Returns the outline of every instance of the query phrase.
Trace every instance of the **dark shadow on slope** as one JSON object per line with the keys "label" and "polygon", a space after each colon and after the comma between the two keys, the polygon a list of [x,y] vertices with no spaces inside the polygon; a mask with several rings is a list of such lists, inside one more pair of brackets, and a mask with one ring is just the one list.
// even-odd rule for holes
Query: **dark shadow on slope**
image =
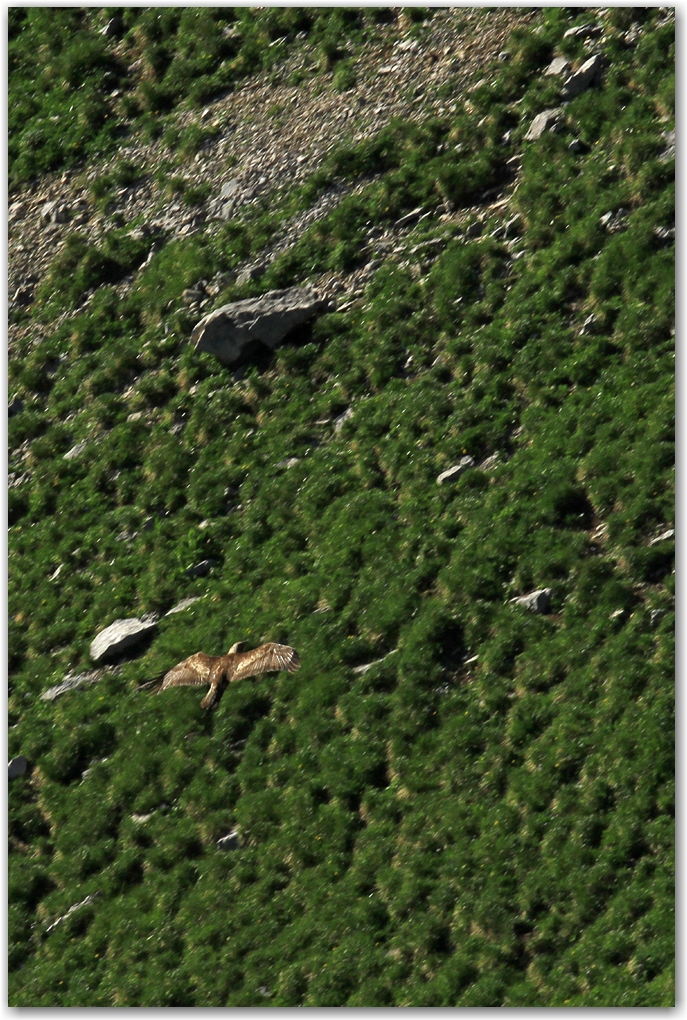
{"label": "dark shadow on slope", "polygon": [[467,655],[467,651],[464,640],[464,633],[462,625],[456,620],[445,620],[436,633],[435,638],[439,653],[438,660],[444,669],[454,672],[460,668]]}

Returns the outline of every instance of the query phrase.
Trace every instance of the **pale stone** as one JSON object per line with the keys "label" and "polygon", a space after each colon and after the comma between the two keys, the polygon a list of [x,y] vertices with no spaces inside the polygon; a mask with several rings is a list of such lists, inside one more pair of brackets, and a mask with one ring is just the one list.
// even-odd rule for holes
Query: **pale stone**
{"label": "pale stone", "polygon": [[294,328],[304,324],[317,314],[328,309],[328,302],[320,298],[312,288],[293,287],[283,290],[271,291],[259,297],[237,301],[219,308],[205,316],[194,328],[191,339],[196,350],[214,355],[223,364],[234,367],[257,343],[273,351]]}
{"label": "pale stone", "polygon": [[475,463],[471,456],[466,456],[462,458],[458,464],[453,466],[440,474],[436,480],[438,484],[443,484],[447,482],[454,482],[458,480],[465,471],[473,467]]}
{"label": "pale stone", "polygon": [[156,619],[143,620],[136,618],[117,620],[98,634],[90,646],[90,656],[96,662],[109,658],[114,658],[133,648],[146,636],[152,633],[158,624]]}
{"label": "pale stone", "polygon": [[545,614],[549,611],[552,591],[549,587],[532,592],[526,595],[514,598],[510,601],[537,614]]}

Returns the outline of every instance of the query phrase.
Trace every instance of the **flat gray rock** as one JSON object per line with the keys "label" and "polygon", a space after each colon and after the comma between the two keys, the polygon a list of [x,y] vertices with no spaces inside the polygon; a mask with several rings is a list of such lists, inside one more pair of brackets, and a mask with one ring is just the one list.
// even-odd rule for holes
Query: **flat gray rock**
{"label": "flat gray rock", "polygon": [[500,454],[497,452],[488,457],[478,465],[479,470],[486,472],[493,470],[500,465],[501,461]]}
{"label": "flat gray rock", "polygon": [[235,198],[241,187],[241,182],[237,179],[232,179],[223,185],[220,192],[220,198],[225,201]]}
{"label": "flat gray rock", "polygon": [[47,935],[53,930],[69,916],[75,912],[92,903],[97,898],[102,895],[99,890],[94,893],[87,896],[81,901],[73,905],[67,910],[65,914],[59,917],[46,929],[44,934]]}
{"label": "flat gray rock", "polygon": [[131,618],[122,620],[117,620],[98,634],[90,646],[90,654],[92,659],[97,662],[115,658],[134,647],[146,636],[152,633],[157,626],[157,619],[146,619]]}
{"label": "flat gray rock", "polygon": [[558,107],[544,110],[534,118],[525,136],[526,141],[538,140],[544,133],[557,127],[560,121],[562,113],[562,108]]}
{"label": "flat gray rock", "polygon": [[664,541],[667,541],[674,538],[675,534],[674,529],[669,529],[654,538],[649,542],[649,546],[653,546]]}
{"label": "flat gray rock", "polygon": [[28,765],[28,761],[26,757],[22,755],[19,755],[10,760],[8,764],[8,779],[10,780],[21,777],[26,773]]}
{"label": "flat gray rock", "polygon": [[201,600],[203,596],[197,596],[195,597],[186,598],[165,613],[165,617],[171,615],[184,611],[196,602]]}
{"label": "flat gray rock", "polygon": [[397,649],[394,649],[381,658],[372,662],[355,667],[353,667],[352,672],[357,675],[364,675],[367,671],[384,662],[392,655],[396,654]]}
{"label": "flat gray rock", "polygon": [[544,73],[547,75],[560,75],[569,71],[571,65],[565,57],[561,56],[556,56],[551,62]]}
{"label": "flat gray rock", "polygon": [[564,83],[561,96],[565,99],[571,99],[586,90],[594,81],[598,79],[604,67],[605,63],[603,57],[599,54],[595,54],[582,64],[580,68],[568,77]]}
{"label": "flat gray rock", "polygon": [[471,456],[464,456],[458,464],[453,466],[440,474],[436,480],[438,484],[452,483],[458,480],[464,472],[473,467],[475,463]]}
{"label": "flat gray rock", "polygon": [[238,207],[253,196],[253,191],[249,188],[245,190],[239,179],[232,179],[223,185],[217,198],[210,203],[208,209],[209,214],[219,219],[227,220],[231,219]]}
{"label": "flat gray rock", "polygon": [[97,682],[103,675],[102,671],[97,671],[93,673],[82,674],[74,676],[67,676],[61,683],[50,688],[40,695],[42,701],[53,701],[65,693],[79,688],[85,685]]}
{"label": "flat gray rock", "polygon": [[658,157],[660,162],[667,162],[675,158],[675,130],[663,132],[663,137],[666,142],[666,148]]}
{"label": "flat gray rock", "polygon": [[218,849],[225,851],[238,849],[240,845],[239,834],[238,829],[234,829],[227,835],[221,838],[217,842]]}
{"label": "flat gray rock", "polygon": [[74,446],[63,455],[63,459],[68,460],[77,459],[86,449],[88,444],[87,441],[82,441]]}
{"label": "flat gray rock", "polygon": [[584,39],[593,38],[601,34],[602,30],[600,26],[589,24],[585,24],[583,25],[575,26],[567,30],[563,35],[563,39],[573,38]]}
{"label": "flat gray rock", "polygon": [[548,588],[534,591],[526,595],[514,598],[511,602],[537,614],[546,614],[550,608],[552,590]]}
{"label": "flat gray rock", "polygon": [[304,287],[293,287],[288,289],[271,291],[259,297],[237,301],[221,307],[205,316],[195,327],[191,337],[195,350],[212,354],[223,364],[229,366],[237,365],[258,344],[273,350],[281,343],[291,330],[305,323],[329,307],[328,302],[320,298],[313,289]]}

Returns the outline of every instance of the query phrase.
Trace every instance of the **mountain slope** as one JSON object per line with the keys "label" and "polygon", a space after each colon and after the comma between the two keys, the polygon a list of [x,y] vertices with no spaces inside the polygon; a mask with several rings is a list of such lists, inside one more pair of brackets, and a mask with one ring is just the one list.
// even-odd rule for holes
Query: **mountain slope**
{"label": "mountain slope", "polygon": [[[238,27],[248,76],[214,83],[193,72],[204,89],[246,83],[228,96],[204,93],[180,103],[169,70],[183,65],[182,30],[122,27],[113,47],[138,47],[159,76],[117,84],[122,95],[166,97],[152,130],[145,110],[129,119],[128,154],[112,159],[106,130],[89,164],[26,184],[17,170],[9,245],[16,302],[11,310],[9,461],[10,755],[26,755],[30,770],[10,785],[10,1003],[25,1006],[453,1006],[670,1005],[673,1001],[673,612],[674,28],[669,11],[616,8],[605,12],[529,11],[437,11],[411,24],[408,12],[388,22],[292,24],[265,74],[297,75],[286,84],[252,76],[268,46],[270,9]],[[231,371],[189,345],[190,330],[204,312],[229,301],[308,281],[332,298],[335,309],[268,359]],[[193,689],[151,695],[142,685],[197,650],[219,655],[237,640],[283,642],[299,650],[302,669],[230,685],[216,715],[205,714]],[[413,80],[409,54],[438,77],[394,117],[386,107],[291,161],[292,114],[269,109],[303,87],[300,121],[314,123],[332,96],[353,112],[379,81]],[[89,642],[114,619],[158,613],[154,638],[125,660],[92,676]],[[268,162],[261,186],[249,117],[283,126],[285,163]],[[565,79],[598,52],[604,73],[563,103]],[[98,35],[95,24],[65,27],[64,55]],[[236,179],[241,201],[219,219],[220,186]],[[216,136],[185,144],[179,133],[217,121]],[[71,673],[91,680],[56,697],[41,697]],[[540,138],[527,137],[534,118],[545,109],[558,111]],[[554,56],[565,56],[571,68],[546,74]],[[516,599],[545,590],[536,611]],[[34,251],[37,280],[24,279]],[[486,63],[469,62],[471,44]]]}

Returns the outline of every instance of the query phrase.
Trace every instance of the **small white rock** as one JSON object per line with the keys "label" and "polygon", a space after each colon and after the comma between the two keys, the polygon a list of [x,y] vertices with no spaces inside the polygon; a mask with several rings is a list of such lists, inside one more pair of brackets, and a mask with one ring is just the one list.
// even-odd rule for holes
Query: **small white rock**
{"label": "small white rock", "polygon": [[651,546],[655,545],[661,542],[666,541],[673,538],[675,534],[674,529],[669,529],[664,532],[650,541],[649,544]]}
{"label": "small white rock", "polygon": [[83,442],[77,444],[64,454],[63,459],[67,460],[71,460],[76,458],[80,456],[86,449],[88,445],[86,441],[81,441]]}

